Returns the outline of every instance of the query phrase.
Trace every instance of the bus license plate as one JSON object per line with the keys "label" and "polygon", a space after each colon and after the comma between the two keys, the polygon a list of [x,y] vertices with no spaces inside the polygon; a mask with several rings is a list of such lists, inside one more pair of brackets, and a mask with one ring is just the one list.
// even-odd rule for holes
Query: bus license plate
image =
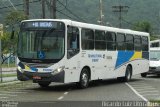
{"label": "bus license plate", "polygon": [[40,80],[42,78],[39,76],[33,76],[33,79]]}

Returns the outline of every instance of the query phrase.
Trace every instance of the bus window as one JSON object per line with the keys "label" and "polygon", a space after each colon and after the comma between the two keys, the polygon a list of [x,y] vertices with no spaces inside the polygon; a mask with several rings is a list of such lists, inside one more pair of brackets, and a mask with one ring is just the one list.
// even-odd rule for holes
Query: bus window
{"label": "bus window", "polygon": [[107,50],[116,50],[116,34],[113,32],[107,32],[106,35],[107,46]]}
{"label": "bus window", "polygon": [[135,37],[134,35],[134,45],[135,51],[141,51],[141,37],[136,35]]}
{"label": "bus window", "polygon": [[105,34],[105,32],[104,31],[100,31],[96,30],[95,33],[95,49],[98,50],[105,50],[106,48]]}
{"label": "bus window", "polygon": [[117,50],[125,50],[125,35],[121,33],[117,33]]}
{"label": "bus window", "polygon": [[148,47],[148,37],[146,37],[142,36],[142,51],[148,51],[149,50]]}
{"label": "bus window", "polygon": [[126,50],[130,50],[128,51],[134,50],[134,39],[133,35],[129,34],[127,34],[126,37]]}
{"label": "bus window", "polygon": [[94,31],[89,29],[82,29],[81,33],[82,43],[82,49],[85,50],[93,50],[94,48]]}
{"label": "bus window", "polygon": [[68,26],[67,35],[67,57],[68,59],[72,57],[79,52],[79,29],[75,27]]}

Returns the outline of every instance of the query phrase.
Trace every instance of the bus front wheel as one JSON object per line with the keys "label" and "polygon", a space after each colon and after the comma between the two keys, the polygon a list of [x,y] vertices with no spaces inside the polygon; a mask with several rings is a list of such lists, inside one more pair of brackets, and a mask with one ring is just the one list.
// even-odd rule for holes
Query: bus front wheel
{"label": "bus front wheel", "polygon": [[87,68],[84,68],[81,73],[80,77],[80,81],[79,84],[80,88],[87,88],[89,84],[89,73],[87,72],[89,72]]}
{"label": "bus front wheel", "polygon": [[51,82],[40,82],[38,83],[40,87],[45,88],[49,86]]}

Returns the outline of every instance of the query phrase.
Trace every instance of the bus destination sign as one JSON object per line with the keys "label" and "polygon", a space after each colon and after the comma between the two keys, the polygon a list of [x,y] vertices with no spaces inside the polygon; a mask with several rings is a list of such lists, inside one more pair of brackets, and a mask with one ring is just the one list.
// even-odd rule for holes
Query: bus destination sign
{"label": "bus destination sign", "polygon": [[32,21],[30,22],[26,22],[22,23],[23,28],[56,28],[57,27],[57,23],[55,22],[51,22],[47,21],[49,22],[36,21]]}

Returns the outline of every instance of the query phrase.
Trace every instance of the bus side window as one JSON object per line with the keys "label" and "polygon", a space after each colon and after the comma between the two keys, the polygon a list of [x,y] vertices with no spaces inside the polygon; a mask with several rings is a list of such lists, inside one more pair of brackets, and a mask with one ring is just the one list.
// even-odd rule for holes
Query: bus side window
{"label": "bus side window", "polygon": [[142,36],[142,51],[148,51],[149,50],[148,47],[148,37],[146,37]]}
{"label": "bus side window", "polygon": [[116,50],[116,33],[112,32],[106,32],[106,36],[107,46],[107,50]]}
{"label": "bus side window", "polygon": [[117,33],[117,50],[125,50],[126,49],[125,44],[125,34],[121,33]]}
{"label": "bus side window", "polygon": [[79,29],[75,27],[70,26],[66,27],[68,28],[67,33],[67,57],[68,59],[72,57],[78,53],[79,51]]}
{"label": "bus side window", "polygon": [[142,45],[141,36],[135,35],[134,38],[134,47],[135,51],[141,51]]}
{"label": "bus side window", "polygon": [[134,38],[132,34],[126,34],[126,50],[129,51],[133,51],[134,49]]}

